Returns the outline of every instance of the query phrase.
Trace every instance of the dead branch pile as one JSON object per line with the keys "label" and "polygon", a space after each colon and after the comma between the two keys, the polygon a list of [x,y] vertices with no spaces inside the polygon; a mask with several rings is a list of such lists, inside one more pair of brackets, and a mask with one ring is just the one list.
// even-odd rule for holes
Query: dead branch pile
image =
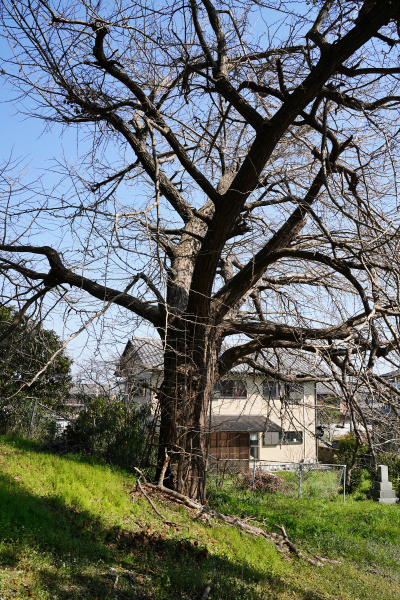
{"label": "dead branch pile", "polygon": [[253,489],[253,484],[255,491],[261,491],[274,494],[277,493],[289,494],[294,488],[293,484],[285,481],[282,477],[264,471],[256,470],[254,474],[254,484],[253,483],[253,473],[249,471],[242,474],[238,486],[240,489],[249,490]]}

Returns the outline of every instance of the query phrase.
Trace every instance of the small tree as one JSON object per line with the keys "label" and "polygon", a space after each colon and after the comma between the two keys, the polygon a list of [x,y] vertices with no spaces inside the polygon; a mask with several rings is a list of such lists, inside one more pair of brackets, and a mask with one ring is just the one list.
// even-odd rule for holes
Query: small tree
{"label": "small tree", "polygon": [[63,351],[59,352],[62,344],[54,331],[49,330],[27,318],[21,319],[15,326],[15,321],[18,315],[17,310],[4,306],[0,306],[0,338],[4,337],[0,344],[0,427],[4,432],[13,429],[26,429],[29,424],[29,417],[32,411],[32,400],[34,399],[49,407],[54,408],[60,407],[68,397],[71,384],[71,361]]}

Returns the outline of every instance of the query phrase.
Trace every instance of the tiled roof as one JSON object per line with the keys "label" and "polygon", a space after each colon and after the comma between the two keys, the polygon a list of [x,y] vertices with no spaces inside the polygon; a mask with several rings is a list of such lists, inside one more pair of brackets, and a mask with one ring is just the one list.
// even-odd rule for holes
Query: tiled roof
{"label": "tiled roof", "polygon": [[124,377],[128,375],[135,376],[139,376],[144,373],[149,372],[161,372],[163,368],[163,352],[162,343],[159,338],[138,338],[129,339],[124,350],[119,360],[116,371],[116,375]]}
{"label": "tiled roof", "polygon": [[[162,371],[163,367],[163,354],[162,341],[158,338],[142,338],[136,337],[129,340],[119,362],[118,371],[121,376],[124,370],[124,360],[129,366],[130,373],[133,369],[138,375],[141,372],[146,372]],[[287,351],[289,350],[276,351],[269,349],[265,349],[257,356],[257,362],[261,365],[292,375],[324,376],[324,372],[314,356],[309,356],[298,351]],[[230,373],[239,374],[253,373],[253,368],[245,364],[239,364],[232,369]],[[225,343],[222,348],[223,351],[231,347]],[[256,357],[252,356],[254,361]]]}
{"label": "tiled roof", "polygon": [[390,379],[394,377],[400,377],[400,369],[396,369],[396,370],[383,374],[381,376],[386,379]]}
{"label": "tiled roof", "polygon": [[281,432],[282,428],[262,415],[247,416],[243,415],[219,415],[211,417],[211,431],[226,432],[261,432],[266,431]]}

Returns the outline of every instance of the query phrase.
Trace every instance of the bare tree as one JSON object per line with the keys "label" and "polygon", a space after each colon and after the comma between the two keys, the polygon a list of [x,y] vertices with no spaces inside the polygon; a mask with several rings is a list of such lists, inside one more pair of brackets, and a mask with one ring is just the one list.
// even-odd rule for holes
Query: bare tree
{"label": "bare tree", "polygon": [[[205,492],[206,421],[212,388],[219,379],[241,361],[253,366],[266,349],[308,353],[311,361],[324,360],[344,388],[357,377],[369,385],[386,384],[373,376],[377,361],[398,352],[399,285],[400,280],[397,189],[399,80],[399,3],[393,0],[365,1],[332,0],[297,3],[281,0],[202,0],[130,3],[86,1],[3,1],[2,19],[12,52],[2,71],[17,91],[21,109],[51,124],[74,127],[84,139],[80,168],[59,164],[60,177],[71,176],[71,189],[32,196],[28,206],[12,201],[5,213],[6,233],[1,246],[5,293],[29,299],[39,292],[49,305],[61,300],[69,312],[90,296],[106,307],[117,305],[129,316],[133,330],[140,318],[156,329],[164,346],[164,378],[159,394],[161,413],[159,464],[169,452],[175,489],[203,501]],[[58,245],[47,246],[43,235],[54,223],[65,228]],[[290,380],[290,375],[274,367],[265,373]],[[232,341],[228,350],[220,351],[225,339]]]}

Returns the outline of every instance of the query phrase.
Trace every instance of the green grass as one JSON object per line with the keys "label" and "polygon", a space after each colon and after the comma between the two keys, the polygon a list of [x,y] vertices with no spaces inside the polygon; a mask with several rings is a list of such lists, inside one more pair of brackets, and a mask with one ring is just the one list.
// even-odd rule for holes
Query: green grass
{"label": "green grass", "polygon": [[340,564],[327,564],[319,569],[295,558],[281,556],[273,543],[241,533],[238,529],[215,523],[210,526],[194,519],[194,515],[180,506],[152,497],[160,511],[169,519],[186,527],[173,528],[164,524],[143,498],[136,498],[134,505],[128,492],[134,487],[134,478],[124,471],[71,455],[57,456],[44,452],[33,442],[0,437],[0,599],[33,597],[45,600],[124,598],[142,600],[199,600],[210,580],[215,582],[208,599],[269,600],[357,600],[397,599],[400,576],[400,533],[399,508],[350,499],[346,502],[309,499],[297,500],[271,495],[213,491],[209,502],[223,512],[264,519],[268,530],[276,523],[284,525],[290,537],[307,554],[319,553],[324,556],[340,559]]}
{"label": "green grass", "polygon": [[316,498],[299,500],[276,495],[272,497],[260,493],[253,496],[248,492],[244,493],[227,492],[212,490],[210,501],[222,512],[233,514],[244,514],[256,517],[271,526],[276,523],[284,526],[290,539],[296,542],[301,542],[304,547],[312,551],[355,562],[359,564],[371,562],[382,568],[392,568],[400,573],[400,508],[396,505],[380,505],[366,499],[360,501],[348,496],[344,505],[340,498],[331,501]]}
{"label": "green grass", "polygon": [[[340,492],[340,481],[342,472],[338,470],[324,471],[315,470],[308,472],[306,468],[303,474],[301,489],[301,497],[305,499],[310,498],[317,499],[321,498],[330,500],[337,499]],[[299,482],[298,474],[293,472],[286,471],[276,474],[282,477],[294,487],[290,497],[297,497]]]}

